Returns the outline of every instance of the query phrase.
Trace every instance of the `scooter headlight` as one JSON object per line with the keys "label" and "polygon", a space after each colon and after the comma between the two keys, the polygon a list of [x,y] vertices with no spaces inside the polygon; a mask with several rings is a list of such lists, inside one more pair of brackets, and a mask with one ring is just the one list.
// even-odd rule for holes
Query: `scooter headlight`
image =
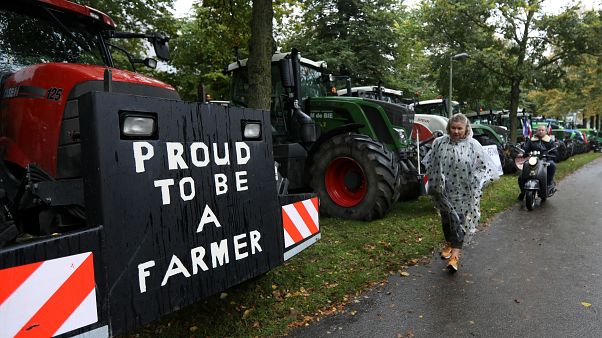
{"label": "scooter headlight", "polygon": [[537,164],[538,158],[536,157],[530,157],[528,161],[529,165],[533,166]]}

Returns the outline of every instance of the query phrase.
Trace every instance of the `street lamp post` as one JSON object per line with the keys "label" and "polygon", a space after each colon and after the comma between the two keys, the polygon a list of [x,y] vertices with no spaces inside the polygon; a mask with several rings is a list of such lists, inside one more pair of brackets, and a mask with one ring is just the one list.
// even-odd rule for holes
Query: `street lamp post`
{"label": "street lamp post", "polygon": [[449,85],[449,95],[447,104],[448,116],[450,119],[452,116],[452,88],[453,66],[453,61],[457,60],[461,61],[465,60],[469,55],[468,54],[464,52],[464,53],[457,54],[450,57],[450,64]]}

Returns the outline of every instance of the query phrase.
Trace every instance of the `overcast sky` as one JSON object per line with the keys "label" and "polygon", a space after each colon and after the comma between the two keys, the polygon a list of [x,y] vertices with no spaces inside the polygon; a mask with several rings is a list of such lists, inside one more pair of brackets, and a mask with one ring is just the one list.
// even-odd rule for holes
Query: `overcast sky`
{"label": "overcast sky", "polygon": [[[547,12],[551,14],[556,14],[562,11],[566,6],[576,2],[573,0],[548,0],[544,2],[544,6]],[[178,17],[182,17],[188,15],[190,9],[193,2],[197,2],[200,0],[176,0],[174,5],[175,9],[175,15]],[[590,9],[595,8],[597,9],[602,8],[602,0],[585,0],[581,2],[585,9]],[[419,0],[406,0],[405,3],[409,6],[415,3],[419,3]]]}

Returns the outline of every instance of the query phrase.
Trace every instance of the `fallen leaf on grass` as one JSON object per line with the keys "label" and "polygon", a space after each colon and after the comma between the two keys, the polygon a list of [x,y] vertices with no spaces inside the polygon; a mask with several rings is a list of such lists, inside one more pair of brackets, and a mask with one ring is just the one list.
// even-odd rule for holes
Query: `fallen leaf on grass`
{"label": "fallen leaf on grass", "polygon": [[582,300],[581,304],[585,307],[588,308],[592,306],[592,305],[591,303],[583,302]]}
{"label": "fallen leaf on grass", "polygon": [[244,319],[248,318],[251,314],[253,310],[252,309],[248,309],[246,310],[245,310],[243,314],[242,319]]}
{"label": "fallen leaf on grass", "polygon": [[193,333],[197,331],[198,329],[198,327],[197,326],[193,326],[189,328],[189,331]]}

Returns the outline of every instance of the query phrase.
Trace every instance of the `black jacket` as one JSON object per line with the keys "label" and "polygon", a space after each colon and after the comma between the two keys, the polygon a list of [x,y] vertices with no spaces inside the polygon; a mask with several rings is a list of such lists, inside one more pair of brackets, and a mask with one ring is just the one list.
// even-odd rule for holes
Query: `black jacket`
{"label": "black jacket", "polygon": [[547,134],[545,137],[541,139],[535,136],[531,139],[527,140],[524,146],[524,151],[527,155],[531,151],[537,150],[541,152],[548,151],[549,158],[555,162],[557,154],[557,149],[550,151],[549,150],[555,146],[551,139]]}

